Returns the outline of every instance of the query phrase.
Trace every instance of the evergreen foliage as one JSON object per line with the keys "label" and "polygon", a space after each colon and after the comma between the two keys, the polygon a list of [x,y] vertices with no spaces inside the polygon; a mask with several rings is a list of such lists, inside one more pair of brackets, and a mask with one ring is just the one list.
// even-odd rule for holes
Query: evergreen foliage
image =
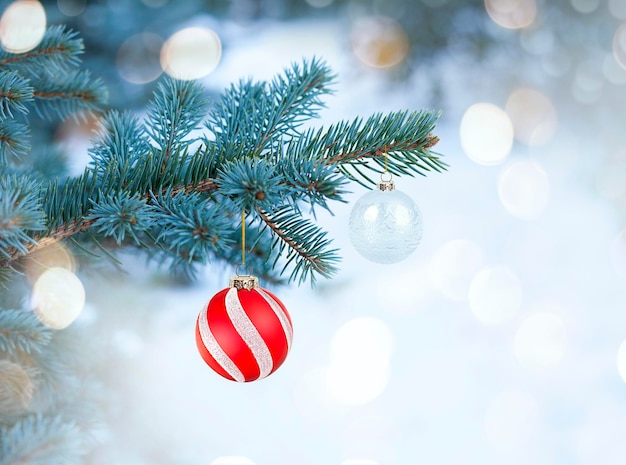
{"label": "evergreen foliage", "polygon": [[211,107],[199,83],[163,78],[148,106],[145,121],[126,111],[112,111],[103,116],[89,152],[91,161],[79,177],[56,172],[63,166],[56,150],[29,147],[29,122],[33,112],[47,118],[80,117],[80,113],[101,108],[107,95],[100,82],[80,68],[81,39],[61,27],[51,27],[37,49],[18,55],[0,52],[0,283],[7,288],[0,299],[0,465],[84,463],[98,420],[93,413],[85,423],[85,413],[99,410],[85,401],[78,407],[71,401],[82,391],[98,392],[79,374],[87,371],[79,354],[87,344],[77,344],[73,330],[52,331],[37,319],[25,298],[29,288],[28,266],[36,253],[63,241],[79,255],[113,258],[119,249],[142,251],[152,260],[191,274],[198,264],[239,263],[241,214],[245,212],[249,241],[247,263],[254,273],[274,283],[314,281],[318,276],[331,277],[340,258],[327,232],[307,216],[318,207],[330,210],[332,201],[342,201],[348,184],[354,181],[371,186],[369,174],[381,171],[385,153],[391,173],[412,175],[444,170],[446,166],[432,148],[438,139],[433,134],[438,113],[425,111],[378,114],[317,129],[303,129],[303,124],[316,116],[323,106],[322,97],[330,93],[334,75],[319,58],[294,64],[270,82],[241,81],[227,89]]}

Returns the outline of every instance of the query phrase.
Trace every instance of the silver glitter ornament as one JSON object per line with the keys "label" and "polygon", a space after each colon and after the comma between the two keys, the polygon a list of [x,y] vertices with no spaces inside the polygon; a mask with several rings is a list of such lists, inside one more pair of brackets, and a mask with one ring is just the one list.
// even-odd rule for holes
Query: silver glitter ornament
{"label": "silver glitter ornament", "polygon": [[350,240],[357,251],[367,259],[377,263],[389,264],[398,262],[408,257],[416,248],[421,240],[423,233],[423,220],[421,212],[415,202],[407,195],[396,189],[389,173],[384,173],[390,176],[388,180],[382,179],[377,188],[363,195],[355,204],[350,215],[349,228]]}

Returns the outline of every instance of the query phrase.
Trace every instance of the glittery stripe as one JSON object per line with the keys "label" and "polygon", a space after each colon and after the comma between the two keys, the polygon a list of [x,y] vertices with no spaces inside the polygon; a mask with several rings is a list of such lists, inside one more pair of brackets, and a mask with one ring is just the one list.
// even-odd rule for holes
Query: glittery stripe
{"label": "glittery stripe", "polygon": [[209,328],[207,314],[207,310],[206,306],[199,316],[199,329],[202,341],[208,351],[218,364],[233,378],[238,382],[245,382],[245,377],[234,363],[224,351],[216,340]]}
{"label": "glittery stripe", "polygon": [[276,315],[279,320],[281,324],[286,337],[288,349],[290,348],[292,342],[293,336],[293,329],[284,311],[280,305],[266,292],[261,288],[257,287],[256,289],[259,294],[264,298]]}
{"label": "glittery stripe", "polygon": [[[271,373],[273,366],[273,360],[270,352],[265,342],[245,312],[240,302],[236,288],[231,288],[226,295],[225,300],[227,313],[235,329],[250,349],[259,367],[260,372],[259,379],[266,377]],[[244,291],[248,293],[254,291]]]}

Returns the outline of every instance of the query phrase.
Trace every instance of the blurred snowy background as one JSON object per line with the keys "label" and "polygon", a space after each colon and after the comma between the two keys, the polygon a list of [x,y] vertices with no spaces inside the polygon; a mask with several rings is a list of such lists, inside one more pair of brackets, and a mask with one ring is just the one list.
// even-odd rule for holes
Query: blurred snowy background
{"label": "blurred snowy background", "polygon": [[[336,72],[338,83],[319,124],[398,109],[444,109],[437,134],[450,171],[418,179],[396,178],[397,187],[415,199],[425,216],[424,239],[414,254],[397,265],[376,265],[357,255],[348,240],[349,203],[334,206],[334,215],[319,216],[344,257],[339,275],[315,288],[291,286],[273,289],[291,312],[295,334],[293,349],[283,367],[265,381],[241,385],[221,379],[204,364],[195,348],[194,329],[196,314],[211,296],[227,285],[231,270],[205,268],[195,283],[172,282],[164,270],[148,269],[139,260],[128,256],[129,275],[103,280],[94,272],[84,275],[88,304],[74,326],[92,339],[99,353],[97,369],[108,411],[103,445],[92,458],[95,464],[318,465],[623,465],[626,461],[626,238],[625,220],[626,172],[624,85],[626,81],[626,3],[621,0],[492,0],[480,1],[444,0],[251,2],[99,1],[60,0],[44,3],[50,22],[72,22],[88,38],[86,61],[106,60],[112,103],[137,103],[168,65],[195,74],[214,95],[239,78],[269,79],[292,62],[315,56],[325,59]],[[77,170],[87,161],[85,132],[69,125],[57,134],[73,152]],[[190,64],[168,62],[164,50],[178,46],[201,50]],[[178,45],[168,38],[189,27],[199,27]],[[366,191],[354,185],[352,202]]]}

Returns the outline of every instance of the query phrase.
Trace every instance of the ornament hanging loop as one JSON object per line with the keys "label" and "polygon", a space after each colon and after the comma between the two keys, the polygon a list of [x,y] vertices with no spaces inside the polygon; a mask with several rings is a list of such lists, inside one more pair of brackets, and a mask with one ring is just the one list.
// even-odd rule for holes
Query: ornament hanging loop
{"label": "ornament hanging loop", "polygon": [[377,185],[378,189],[382,191],[391,191],[395,189],[395,184],[393,181],[393,177],[391,173],[387,171],[386,171],[382,173],[381,172],[380,181]]}
{"label": "ornament hanging loop", "polygon": [[245,262],[245,244],[246,240],[245,227],[245,210],[242,210],[241,217],[241,264],[235,268],[235,276],[231,277],[229,287],[239,289],[251,290],[257,288],[259,285],[258,278],[249,274],[250,271]]}
{"label": "ornament hanging loop", "polygon": [[380,181],[377,185],[378,189],[382,191],[391,191],[395,189],[395,184],[393,181],[393,175],[389,172],[388,167],[388,154],[386,151],[383,156],[384,156],[384,170],[381,174]]}

